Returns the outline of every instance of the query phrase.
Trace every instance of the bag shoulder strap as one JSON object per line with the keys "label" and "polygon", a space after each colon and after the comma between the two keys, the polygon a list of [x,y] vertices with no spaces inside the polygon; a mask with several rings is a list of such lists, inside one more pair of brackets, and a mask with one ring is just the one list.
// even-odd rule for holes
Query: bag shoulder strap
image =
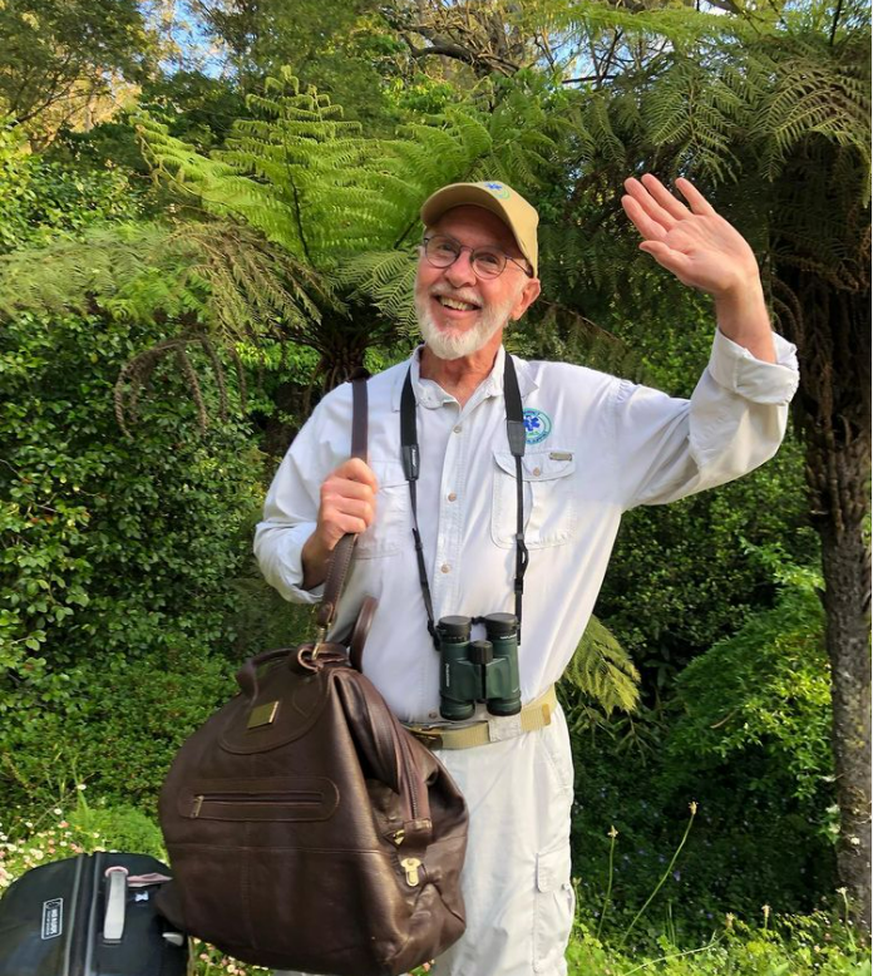
{"label": "bag shoulder strap", "polygon": [[[318,627],[327,631],[332,623],[351,563],[357,538],[356,534],[349,533],[342,537],[336,546],[329,560],[323,598],[316,618]],[[353,411],[351,445],[351,456],[367,461],[368,430],[368,396],[367,381],[370,374],[364,368],[359,368],[352,375]]]}

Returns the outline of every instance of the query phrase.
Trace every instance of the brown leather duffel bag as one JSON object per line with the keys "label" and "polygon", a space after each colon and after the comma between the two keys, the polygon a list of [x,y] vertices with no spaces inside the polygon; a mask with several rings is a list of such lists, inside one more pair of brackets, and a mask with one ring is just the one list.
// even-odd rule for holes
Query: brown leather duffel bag
{"label": "brown leather duffel bag", "polygon": [[[160,795],[160,819],[175,879],[160,893],[158,907],[173,924],[245,962],[339,976],[396,976],[441,953],[463,934],[465,923],[460,878],[467,838],[467,811],[462,795],[437,758],[399,723],[371,682],[350,664],[349,649],[359,659],[375,602],[365,603],[349,644],[309,642],[297,648],[270,651],[248,661],[236,677],[242,690],[185,742],[173,763]],[[334,557],[319,621],[331,620],[355,539],[343,539]],[[356,382],[354,454],[362,455],[361,424],[360,382]]]}

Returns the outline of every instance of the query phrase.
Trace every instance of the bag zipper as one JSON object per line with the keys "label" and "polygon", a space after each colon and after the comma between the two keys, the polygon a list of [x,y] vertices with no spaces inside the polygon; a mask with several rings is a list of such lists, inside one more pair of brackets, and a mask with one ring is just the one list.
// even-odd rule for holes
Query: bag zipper
{"label": "bag zipper", "polygon": [[321,793],[312,791],[261,793],[250,793],[226,791],[212,793],[196,794],[193,798],[193,805],[189,816],[193,819],[200,816],[203,805],[209,803],[230,804],[288,803],[296,806],[315,805],[322,803],[324,797]]}

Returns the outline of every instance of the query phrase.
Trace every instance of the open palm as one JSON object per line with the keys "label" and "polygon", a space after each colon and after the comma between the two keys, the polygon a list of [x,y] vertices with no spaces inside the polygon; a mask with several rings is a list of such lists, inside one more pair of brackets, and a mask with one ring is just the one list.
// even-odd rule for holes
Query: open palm
{"label": "open palm", "polygon": [[746,241],[732,225],[717,213],[698,190],[687,179],[678,178],[675,185],[688,202],[687,206],[670,193],[653,174],[644,174],[641,181],[634,178],[627,179],[624,184],[627,194],[622,197],[622,207],[644,239],[639,246],[684,283],[716,296],[727,294],[757,279],[758,267],[754,254]]}

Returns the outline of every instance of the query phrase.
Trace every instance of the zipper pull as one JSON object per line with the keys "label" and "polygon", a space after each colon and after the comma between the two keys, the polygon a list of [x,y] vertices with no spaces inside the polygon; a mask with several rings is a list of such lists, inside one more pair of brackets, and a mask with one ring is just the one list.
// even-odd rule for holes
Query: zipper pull
{"label": "zipper pull", "polygon": [[418,870],[422,863],[420,859],[416,858],[405,858],[400,862],[405,871],[407,884],[410,886],[417,886],[420,882]]}
{"label": "zipper pull", "polygon": [[191,814],[191,818],[196,818],[199,816],[204,800],[204,795],[198,795],[194,797],[194,801],[193,808]]}
{"label": "zipper pull", "polygon": [[402,844],[405,838],[405,828],[401,828],[394,832],[391,836],[392,841],[398,846]]}

